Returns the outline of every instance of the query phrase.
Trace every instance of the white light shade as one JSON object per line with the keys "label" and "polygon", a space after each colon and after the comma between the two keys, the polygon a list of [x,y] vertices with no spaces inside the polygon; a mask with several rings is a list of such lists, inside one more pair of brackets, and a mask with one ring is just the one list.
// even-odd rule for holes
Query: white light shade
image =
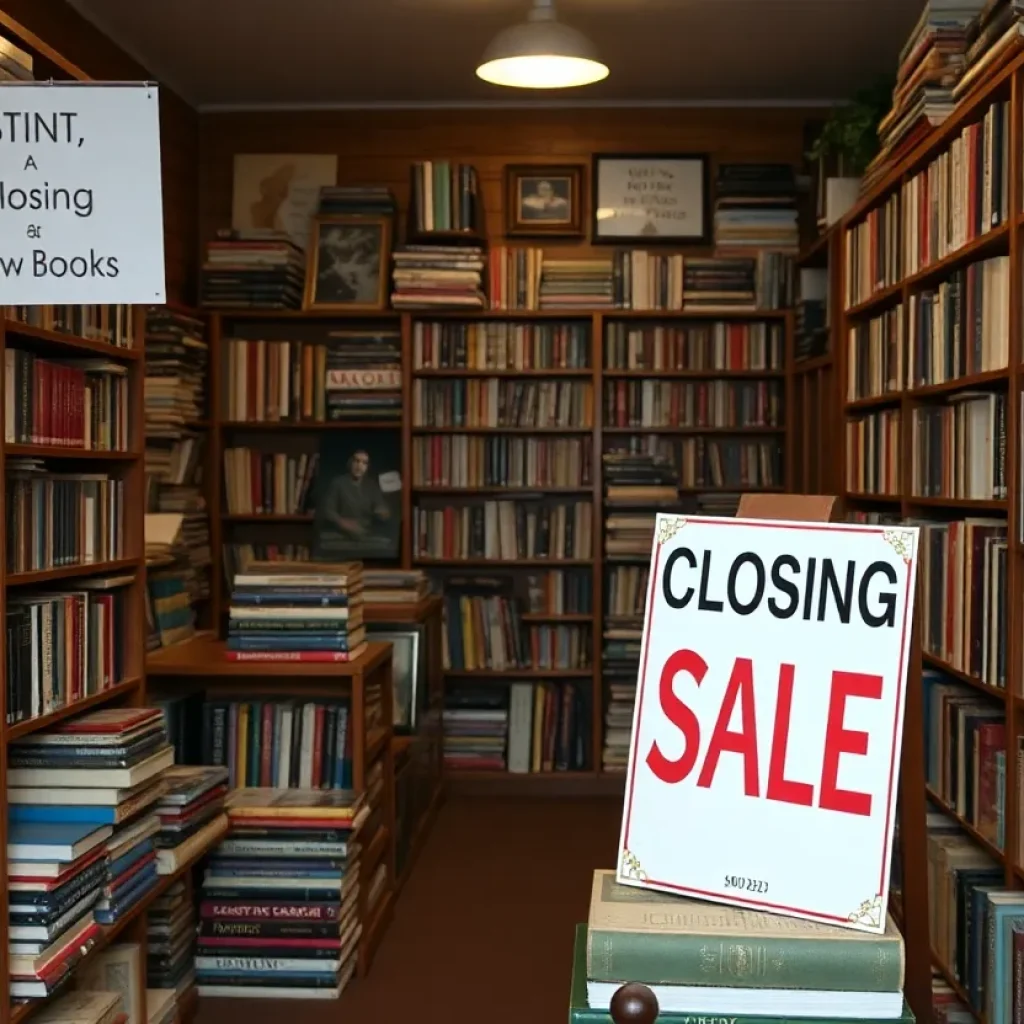
{"label": "white light shade", "polygon": [[551,4],[540,0],[529,13],[527,21],[504,30],[497,35],[486,51],[475,73],[483,80],[497,85],[520,88],[551,89],[582,86],[603,80],[609,73],[609,68],[598,59],[595,48],[588,38],[578,31],[556,20]]}

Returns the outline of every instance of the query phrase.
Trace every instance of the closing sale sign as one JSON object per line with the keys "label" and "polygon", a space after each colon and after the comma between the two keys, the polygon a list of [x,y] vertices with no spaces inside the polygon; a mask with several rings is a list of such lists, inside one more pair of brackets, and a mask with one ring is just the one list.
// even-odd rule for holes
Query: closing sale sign
{"label": "closing sale sign", "polygon": [[143,83],[4,83],[0,88],[0,305],[155,303],[165,301],[165,287],[158,96],[157,87]]}
{"label": "closing sale sign", "polygon": [[654,542],[617,873],[623,883],[875,932],[884,930],[899,769],[918,542],[917,528],[688,517],[659,515]]}

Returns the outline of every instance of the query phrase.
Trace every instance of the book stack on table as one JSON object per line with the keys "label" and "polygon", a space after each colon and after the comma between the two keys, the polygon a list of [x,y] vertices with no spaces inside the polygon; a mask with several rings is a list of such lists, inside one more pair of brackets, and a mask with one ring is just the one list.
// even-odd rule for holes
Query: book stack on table
{"label": "book stack on table", "polygon": [[912,1024],[914,1018],[902,994],[905,965],[903,939],[890,917],[884,934],[875,934],[690,899],[616,883],[614,871],[596,871],[588,925],[577,927],[569,1024],[610,1024],[608,1009],[613,995],[624,984],[637,981],[650,987],[660,1006],[659,1024],[691,1024],[697,1018],[728,1019],[737,1024],[779,1024],[783,1021],[816,1024],[849,1021]]}
{"label": "book stack on table", "polygon": [[115,991],[77,991],[69,991],[35,1013],[34,1020],[40,1024],[126,1024],[128,1017],[124,1010],[121,994]]}
{"label": "book stack on table", "polygon": [[359,913],[359,831],[367,815],[362,797],[347,791],[253,789],[235,790],[228,798],[229,833],[209,861],[202,884],[201,920],[196,965],[200,996],[264,998],[337,998],[353,974],[361,928]]}
{"label": "book stack on table", "polygon": [[153,838],[160,824],[152,808],[164,788],[160,776],[173,761],[173,750],[167,743],[163,715],[158,709],[102,709],[13,741],[8,748],[8,883],[19,898],[10,900],[11,952],[27,958],[11,965],[20,972],[12,994],[29,997],[48,994],[95,937],[93,924],[110,925],[139,901],[157,880]]}
{"label": "book stack on table", "polygon": [[357,659],[365,647],[365,631],[363,623],[363,571],[361,562],[333,563],[273,562],[254,562],[235,576],[230,608],[226,657],[230,660],[245,662],[297,662],[302,663],[347,662]]}
{"label": "book stack on table", "polygon": [[187,766],[180,765],[169,768],[164,774],[165,790],[158,801],[156,809],[159,819],[159,830],[155,839],[158,875],[173,874],[185,864],[217,842],[227,832],[227,820],[223,813],[224,801],[227,790],[228,770],[222,767]]}
{"label": "book stack on table", "polygon": [[195,909],[184,880],[178,880],[166,892],[155,900],[147,916],[147,989],[170,992],[175,1003],[181,1000],[195,983],[195,955],[196,921]]}

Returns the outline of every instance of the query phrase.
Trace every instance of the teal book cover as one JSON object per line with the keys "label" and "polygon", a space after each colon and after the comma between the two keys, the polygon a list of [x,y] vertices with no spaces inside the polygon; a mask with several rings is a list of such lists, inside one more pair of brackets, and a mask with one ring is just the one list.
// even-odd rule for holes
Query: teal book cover
{"label": "teal book cover", "polygon": [[[587,966],[586,959],[588,927],[582,923],[576,926],[568,1024],[614,1024],[608,1010],[590,1008],[587,999]],[[853,1019],[770,1017],[761,1017],[722,1015],[659,1014],[658,1024],[869,1024]],[[890,1022],[871,1020],[870,1024],[914,1024],[915,1019],[908,1005],[904,1000],[903,1015]]]}

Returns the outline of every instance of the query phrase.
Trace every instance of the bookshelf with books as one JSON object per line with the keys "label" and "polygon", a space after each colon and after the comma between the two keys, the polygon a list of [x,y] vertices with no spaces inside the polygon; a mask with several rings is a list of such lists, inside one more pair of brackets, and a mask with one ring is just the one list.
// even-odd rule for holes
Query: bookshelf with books
{"label": "bookshelf with books", "polygon": [[[119,797],[116,806],[96,796],[94,766],[117,764],[108,783],[122,787],[153,781],[173,759],[162,716],[146,708],[145,440],[143,354],[146,315],[140,307],[4,307],[0,335],[4,356],[4,439],[0,459],[4,480],[2,600],[5,616],[4,711],[0,732],[0,782],[5,794],[0,850],[7,884],[0,899],[4,947],[18,950],[0,980],[4,1020],[20,1023],[35,1015],[69,976],[81,982],[116,940],[129,940],[146,953],[146,911],[187,873],[205,849],[153,852],[145,817],[157,794],[154,787],[134,802]],[[41,849],[59,868],[58,900],[89,899],[72,919],[60,901],[21,898],[25,891],[39,888],[38,872],[15,862],[20,858],[38,861]],[[82,853],[47,842],[32,848],[34,821],[85,835]],[[48,744],[57,732],[87,743],[98,758],[86,762],[55,759]],[[114,828],[65,824],[63,796],[76,814],[109,815]],[[53,958],[48,970],[40,973],[35,950]],[[182,854],[174,863],[163,863],[170,852]]]}
{"label": "bookshelf with books", "polygon": [[866,193],[843,222],[843,311],[837,367],[842,373],[845,499],[852,518],[868,522],[907,521],[920,527],[917,626],[910,662],[898,832],[902,868],[900,891],[894,905],[908,942],[908,997],[919,1020],[932,1011],[919,978],[931,967],[979,1021],[1006,1019],[1020,970],[996,971],[993,958],[982,959],[966,938],[1008,919],[1024,920],[1024,840],[1020,783],[1022,706],[1021,587],[1021,358],[1022,95],[1024,59],[1017,45],[960,99],[952,114],[905,155]]}

